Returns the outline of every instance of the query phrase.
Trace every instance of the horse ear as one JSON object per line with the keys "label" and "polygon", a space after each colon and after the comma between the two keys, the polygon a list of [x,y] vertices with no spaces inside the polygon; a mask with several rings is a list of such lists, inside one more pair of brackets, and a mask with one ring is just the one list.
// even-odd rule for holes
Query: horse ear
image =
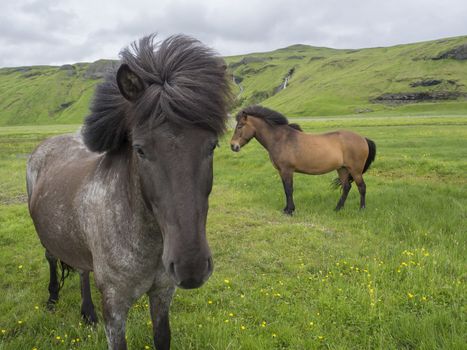
{"label": "horse ear", "polygon": [[117,72],[117,78],[116,78],[119,89],[122,95],[128,100],[133,102],[140,98],[143,93],[145,88],[143,80],[134,72],[130,68],[127,64],[122,64]]}
{"label": "horse ear", "polygon": [[247,121],[247,113],[244,111],[243,110],[241,117],[242,121],[245,122]]}

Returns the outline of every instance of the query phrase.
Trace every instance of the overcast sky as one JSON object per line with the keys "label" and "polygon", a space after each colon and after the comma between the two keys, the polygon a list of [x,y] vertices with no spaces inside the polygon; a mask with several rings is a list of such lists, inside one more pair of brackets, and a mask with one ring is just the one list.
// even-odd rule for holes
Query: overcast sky
{"label": "overcast sky", "polygon": [[161,39],[172,34],[183,33],[196,37],[223,55],[230,55],[271,50],[298,43],[337,48],[356,48],[393,45],[467,34],[467,0],[257,0],[37,0],[0,0],[0,67],[46,64],[58,65],[86,61],[94,61],[100,58],[117,58],[120,50],[134,40],[146,34],[158,32]]}

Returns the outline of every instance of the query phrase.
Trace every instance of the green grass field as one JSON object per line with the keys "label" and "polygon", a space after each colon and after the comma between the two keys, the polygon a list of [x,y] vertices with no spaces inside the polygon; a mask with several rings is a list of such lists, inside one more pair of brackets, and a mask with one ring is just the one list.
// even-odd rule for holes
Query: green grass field
{"label": "green grass field", "polygon": [[[307,132],[318,132],[339,128],[352,129],[374,140],[378,148],[377,158],[365,177],[367,185],[367,210],[358,211],[358,194],[354,185],[343,211],[336,214],[333,210],[340,194],[328,186],[336,174],[317,176],[295,175],[296,216],[292,217],[282,215],[284,200],[280,179],[260,145],[254,140],[237,154],[230,151],[228,144],[230,133],[223,139],[215,157],[215,183],[210,202],[208,237],[214,257],[215,269],[213,276],[200,290],[178,290],[171,309],[172,339],[174,349],[467,349],[466,227],[467,211],[467,116],[433,117],[414,118],[383,117],[318,119],[300,122]],[[63,349],[106,349],[106,342],[101,321],[96,328],[85,327],[80,320],[79,277],[75,274],[67,280],[54,314],[46,310],[48,271],[44,253],[29,217],[25,200],[25,164],[29,153],[43,139],[54,134],[77,131],[78,125],[58,126],[0,127],[0,281],[2,296],[0,307],[0,350]],[[130,349],[153,348],[147,298],[143,298],[131,309],[127,331]],[[94,290],[94,298],[100,312],[98,291]]]}

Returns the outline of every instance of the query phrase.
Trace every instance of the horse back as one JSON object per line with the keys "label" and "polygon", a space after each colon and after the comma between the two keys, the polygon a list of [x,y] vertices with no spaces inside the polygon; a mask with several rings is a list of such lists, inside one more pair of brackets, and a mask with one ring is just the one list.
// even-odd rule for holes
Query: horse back
{"label": "horse back", "polygon": [[311,174],[323,174],[344,166],[352,166],[363,167],[368,154],[368,147],[365,139],[361,136],[353,132],[344,130],[340,130],[321,134],[314,134],[302,133],[297,136],[295,154],[296,171]]}

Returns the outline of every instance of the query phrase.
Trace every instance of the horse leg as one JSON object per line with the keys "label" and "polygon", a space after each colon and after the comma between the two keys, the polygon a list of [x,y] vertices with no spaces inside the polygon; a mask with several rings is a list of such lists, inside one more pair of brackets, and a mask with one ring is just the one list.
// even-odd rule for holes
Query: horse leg
{"label": "horse leg", "polygon": [[339,211],[344,205],[351,187],[351,185],[349,179],[349,173],[347,169],[345,168],[341,168],[337,170],[341,184],[342,188],[342,194],[338,203],[335,209],[335,211]]}
{"label": "horse leg", "polygon": [[171,287],[160,289],[153,289],[148,292],[150,306],[150,310],[153,327],[153,332],[155,348],[158,350],[166,350],[170,349],[170,344],[171,336],[169,320],[169,308],[175,289]]}
{"label": "horse leg", "polygon": [[129,308],[131,304],[130,300],[125,300],[121,297],[118,296],[118,292],[113,288],[106,287],[109,288],[102,290],[102,303],[103,309],[104,327],[109,350],[127,350],[127,345],[125,337],[125,326]]}
{"label": "horse leg", "polygon": [[60,288],[57,276],[57,265],[58,259],[53,256],[47,249],[45,255],[45,256],[49,264],[50,276],[49,284],[48,289],[49,293],[49,297],[46,304],[48,309],[53,311],[55,305],[59,298],[59,292]]}
{"label": "horse leg", "polygon": [[295,207],[293,199],[293,172],[287,172],[282,172],[280,173],[286,197],[286,206],[283,210],[284,213],[288,215],[292,215],[295,209]]}
{"label": "horse leg", "polygon": [[89,271],[80,271],[80,283],[82,303],[81,306],[81,315],[86,324],[90,324],[91,325],[97,323],[98,319],[95,311],[94,306],[91,295],[89,275]]}
{"label": "horse leg", "polygon": [[364,181],[361,173],[357,174],[352,174],[352,176],[358,188],[360,195],[360,209],[364,209],[366,206],[365,200],[366,194],[366,185]]}

